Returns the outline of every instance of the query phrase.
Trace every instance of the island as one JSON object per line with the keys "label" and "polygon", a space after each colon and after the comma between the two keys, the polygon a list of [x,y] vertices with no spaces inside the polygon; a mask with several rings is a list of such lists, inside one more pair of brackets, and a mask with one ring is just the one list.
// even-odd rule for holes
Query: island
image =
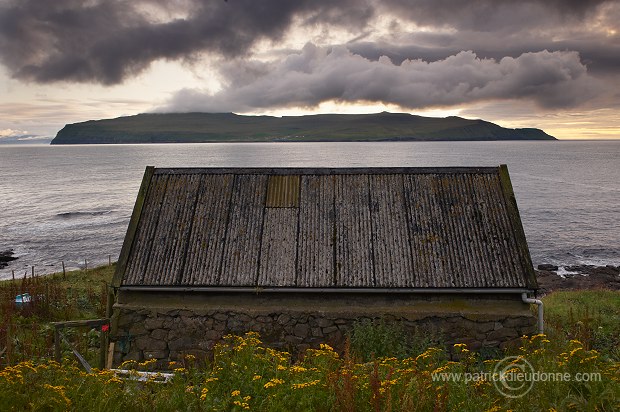
{"label": "island", "polygon": [[406,141],[485,141],[508,140],[556,140],[540,129],[530,128],[509,129],[481,119],[474,120],[453,116],[444,118],[426,117],[403,113],[382,112],[375,114],[325,114],[281,117],[240,115],[232,113],[147,113],[110,119],[88,121],[66,125],[52,141],[51,145],[70,144],[125,144],[150,143],[254,142]]}

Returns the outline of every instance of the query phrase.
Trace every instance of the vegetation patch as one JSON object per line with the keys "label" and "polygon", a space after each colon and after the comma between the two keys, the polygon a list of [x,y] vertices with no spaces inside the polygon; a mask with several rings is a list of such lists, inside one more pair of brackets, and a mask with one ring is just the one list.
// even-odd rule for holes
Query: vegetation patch
{"label": "vegetation patch", "polygon": [[[68,349],[64,348],[62,365],[52,360],[52,328],[49,322],[100,317],[105,309],[106,284],[111,278],[114,267],[68,273],[65,280],[62,275],[0,283],[3,339],[0,372],[0,404],[3,410],[86,410],[135,411],[170,410],[207,411],[215,410],[304,411],[485,411],[576,410],[607,411],[620,410],[620,362],[618,356],[620,292],[604,291],[557,292],[544,297],[547,335],[524,336],[517,348],[489,353],[471,351],[464,343],[447,348],[433,330],[422,330],[408,335],[396,324],[380,319],[357,323],[349,336],[349,345],[342,354],[326,345],[308,350],[296,357],[263,344],[255,332],[243,336],[227,335],[215,346],[212,360],[199,364],[191,354],[166,366],[175,374],[170,383],[159,383],[156,375],[145,381],[117,377],[114,372],[96,370],[88,374],[80,367]],[[538,379],[513,391],[493,377],[498,371],[538,373]],[[97,354],[98,331],[89,328],[68,334],[72,343],[83,342]],[[130,370],[129,376],[138,377],[137,371],[154,371],[156,361],[125,362],[121,367]],[[13,298],[27,290],[33,298],[32,304],[17,307]],[[6,341],[13,345],[7,357]]]}

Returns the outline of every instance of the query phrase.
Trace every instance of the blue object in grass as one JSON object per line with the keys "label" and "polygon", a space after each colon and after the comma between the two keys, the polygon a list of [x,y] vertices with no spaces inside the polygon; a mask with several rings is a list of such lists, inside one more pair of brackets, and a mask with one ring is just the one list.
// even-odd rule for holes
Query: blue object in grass
{"label": "blue object in grass", "polygon": [[15,303],[17,307],[20,307],[31,302],[32,299],[29,293],[23,293],[25,294],[17,295],[15,299]]}

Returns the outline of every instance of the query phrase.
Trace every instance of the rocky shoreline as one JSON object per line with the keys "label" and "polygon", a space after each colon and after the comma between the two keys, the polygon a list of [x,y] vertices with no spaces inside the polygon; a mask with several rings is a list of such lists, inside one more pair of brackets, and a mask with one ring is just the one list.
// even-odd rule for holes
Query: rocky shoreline
{"label": "rocky shoreline", "polygon": [[0,268],[3,268],[9,265],[7,264],[12,261],[16,260],[19,258],[13,256],[14,254],[13,249],[9,249],[4,251],[0,251]]}
{"label": "rocky shoreline", "polygon": [[578,265],[558,267],[559,266],[544,264],[546,265],[538,265],[536,272],[537,279],[539,286],[539,293],[545,295],[553,291],[566,290],[609,289],[614,290],[620,290],[620,266],[607,265],[605,266],[583,265]]}

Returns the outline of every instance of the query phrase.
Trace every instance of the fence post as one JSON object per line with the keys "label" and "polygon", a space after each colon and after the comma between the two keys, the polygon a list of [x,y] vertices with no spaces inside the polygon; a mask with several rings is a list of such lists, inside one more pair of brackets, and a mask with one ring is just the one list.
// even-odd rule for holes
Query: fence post
{"label": "fence post", "polygon": [[106,345],[107,339],[106,340],[107,334],[108,332],[103,330],[103,325],[99,325],[100,333],[100,341],[99,364],[99,368],[100,370],[104,370],[106,365],[106,359],[107,349]]}
{"label": "fence post", "polygon": [[62,265],[63,279],[64,280],[66,280],[66,274],[65,265],[64,261],[61,261]]}

